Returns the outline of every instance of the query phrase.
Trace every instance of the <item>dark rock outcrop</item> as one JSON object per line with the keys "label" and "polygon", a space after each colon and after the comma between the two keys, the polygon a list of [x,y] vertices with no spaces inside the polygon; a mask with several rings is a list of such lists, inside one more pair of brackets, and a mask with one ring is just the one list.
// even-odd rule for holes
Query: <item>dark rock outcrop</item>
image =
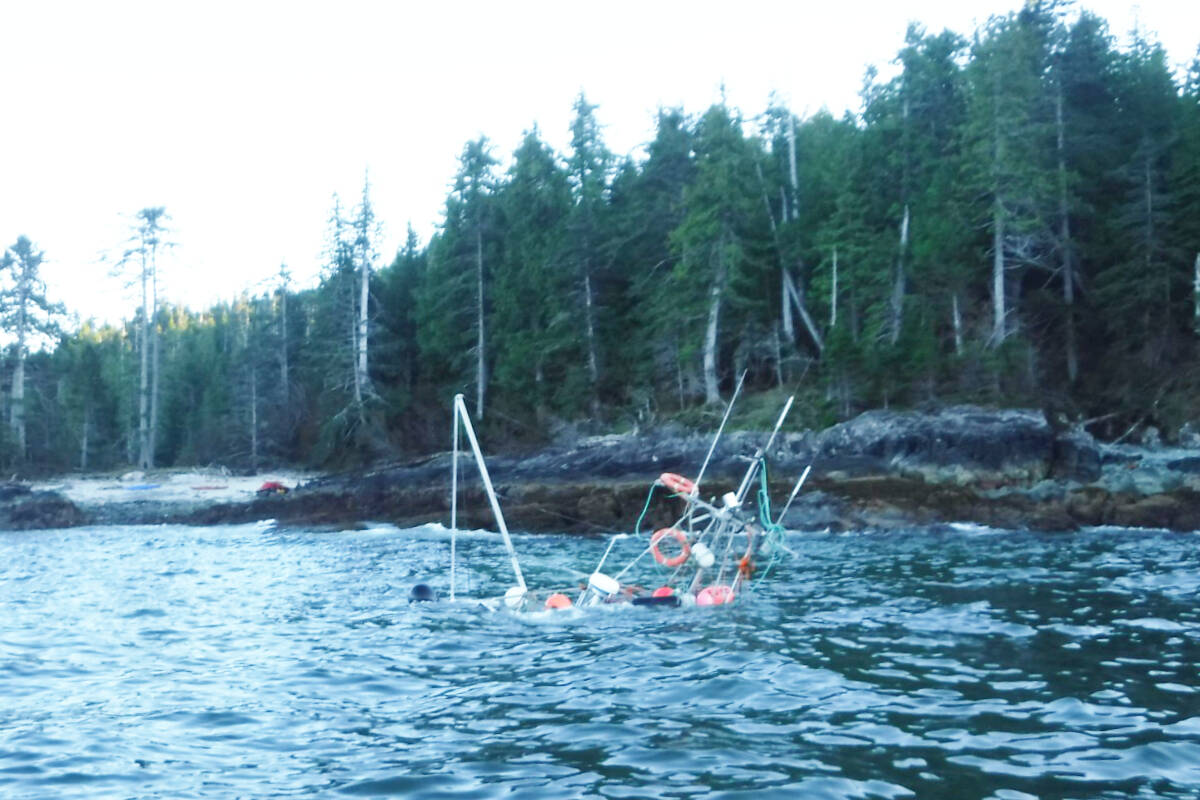
{"label": "dark rock outcrop", "polygon": [[[819,433],[781,433],[771,448],[770,489],[777,502],[786,497],[798,475],[811,463],[814,474],[785,521],[795,527],[863,528],[949,521],[1059,529],[1075,526],[1066,491],[1071,482],[1095,478],[1100,473],[1101,449],[1087,434],[1055,432],[1040,412],[954,407],[935,412],[874,411]],[[671,431],[583,438],[572,446],[555,446],[528,457],[488,456],[488,464],[509,525],[517,529],[596,532],[628,529],[645,508],[652,481],[664,471],[696,476],[712,445],[711,436]],[[271,517],[283,522],[340,524],[352,519],[374,519],[409,524],[448,519],[450,455],[442,454],[418,462],[312,481],[286,496],[263,498],[248,504],[207,507],[190,514],[186,521],[200,523],[241,521]],[[731,432],[722,437],[703,475],[704,494],[715,496],[736,489],[750,457],[768,442],[767,433]],[[471,457],[462,456],[459,512],[462,526],[490,527],[494,524]],[[677,508],[670,501],[651,503],[643,528],[668,524]]]}
{"label": "dark rock outcrop", "polygon": [[48,491],[34,491],[21,483],[0,484],[0,529],[8,530],[52,529],[78,526],[86,523],[87,519],[83,512],[71,502],[57,493]]}
{"label": "dark rock outcrop", "polygon": [[[956,407],[930,412],[874,411],[821,432],[780,434],[770,452],[769,489],[775,503],[782,502],[805,467],[812,464],[813,474],[784,521],[789,527],[851,529],[956,522],[1057,531],[1098,524],[1200,530],[1200,458],[1183,451],[1100,445],[1084,432],[1054,429],[1040,412]],[[591,437],[526,456],[488,455],[488,465],[510,528],[591,533],[628,530],[645,510],[642,529],[667,525],[679,508],[661,488],[656,501],[646,504],[655,478],[664,471],[696,477],[710,450],[711,436],[670,431]],[[449,521],[451,455],[444,453],[416,461],[312,480],[286,494],[263,495],[243,503],[177,505],[139,502],[80,510],[53,496],[32,499],[13,487],[0,492],[0,505],[11,527],[48,527],[86,522],[115,523],[169,522],[207,524],[275,519],[282,524],[342,526],[371,519],[405,525]],[[703,494],[716,497],[737,487],[751,456],[768,441],[767,433],[731,432],[723,436],[703,474]],[[494,527],[492,513],[469,455],[461,455],[459,509],[461,527]]]}
{"label": "dark rock outcrop", "polygon": [[1055,460],[1056,435],[1040,412],[1021,410],[990,411],[972,407],[955,407],[933,412],[870,411],[822,432],[816,438],[816,463],[824,471],[838,471],[844,462],[851,472],[869,471],[879,474],[918,475],[930,480],[963,484],[991,484],[1036,480],[1046,476]]}

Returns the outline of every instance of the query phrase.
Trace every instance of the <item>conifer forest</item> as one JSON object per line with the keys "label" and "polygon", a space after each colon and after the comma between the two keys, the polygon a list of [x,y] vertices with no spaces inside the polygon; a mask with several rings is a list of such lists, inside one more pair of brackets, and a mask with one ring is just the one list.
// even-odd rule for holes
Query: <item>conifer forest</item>
{"label": "conifer forest", "polygon": [[485,137],[464,144],[437,232],[425,243],[411,231],[399,253],[380,253],[379,221],[366,184],[360,197],[331,203],[323,274],[317,286],[297,287],[281,267],[275,289],[198,311],[157,300],[157,274],[171,227],[170,207],[138,211],[122,266],[138,287],[140,304],[125,323],[66,330],[37,268],[55,244],[19,238],[2,253],[5,424],[0,427],[0,463],[17,474],[218,464],[239,468],[292,464],[332,468],[448,449],[450,399],[460,391],[491,442],[534,447],[561,433],[626,431],[675,422],[711,430],[742,373],[746,389],[735,425],[766,425],[788,393],[798,396],[793,426],[825,426],[869,409],[968,403],[1045,408],[1053,421],[1112,439],[1157,429],[1169,438],[1200,415],[1200,61],[1174,72],[1161,46],[1137,35],[1120,48],[1103,19],[1042,0],[966,34],[910,28],[892,78],[866,74],[859,112],[838,117],[783,108],[660,109],[651,141],[630,156],[606,149],[603,110],[577,97],[567,151],[555,152],[533,128],[513,153],[498,153]]}

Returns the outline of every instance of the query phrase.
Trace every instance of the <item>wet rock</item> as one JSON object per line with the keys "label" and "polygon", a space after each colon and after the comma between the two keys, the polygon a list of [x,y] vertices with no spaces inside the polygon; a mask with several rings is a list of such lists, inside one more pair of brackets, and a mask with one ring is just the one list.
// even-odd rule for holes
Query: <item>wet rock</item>
{"label": "wet rock", "polygon": [[1101,450],[1093,437],[1086,433],[1077,431],[1059,433],[1056,437],[1052,446],[1050,476],[1057,479],[1081,482],[1089,482],[1097,480],[1102,473]]}
{"label": "wet rock", "polygon": [[0,484],[0,529],[16,530],[49,529],[72,527],[85,524],[87,519],[77,506],[56,492],[50,491],[34,491],[21,483]]}
{"label": "wet rock", "polygon": [[973,407],[953,407],[934,412],[870,411],[818,434],[816,446],[819,466],[837,466],[841,461],[871,459],[879,472],[918,475],[932,481],[967,484],[1039,480],[1047,475],[1055,461],[1056,435],[1041,412],[1025,410],[992,411]]}
{"label": "wet rock", "polygon": [[[1053,531],[1088,525],[1141,525],[1200,530],[1200,458],[1187,451],[1098,445],[1088,434],[1054,429],[1040,412],[959,407],[927,412],[873,411],[822,432],[783,433],[770,453],[769,488],[777,510],[806,466],[814,465],[811,478],[783,521],[792,528],[845,530],[956,522]],[[631,530],[639,521],[642,532],[669,525],[678,517],[683,504],[653,482],[664,471],[696,477],[712,446],[712,435],[659,430],[646,433],[575,438],[532,454],[488,454],[487,463],[510,529],[594,533]],[[247,502],[218,504],[125,503],[86,511],[90,521],[109,523],[158,522],[209,524],[275,519],[282,524],[346,526],[364,521],[384,521],[403,526],[449,521],[451,454],[444,453],[355,473],[331,475],[302,484],[287,494],[257,497]],[[767,432],[730,432],[723,436],[703,474],[702,495],[715,498],[737,488],[750,456],[767,443]],[[466,528],[496,526],[471,455],[462,454],[460,463],[459,526]],[[19,500],[21,490],[0,488],[0,504],[12,507],[4,492]]]}

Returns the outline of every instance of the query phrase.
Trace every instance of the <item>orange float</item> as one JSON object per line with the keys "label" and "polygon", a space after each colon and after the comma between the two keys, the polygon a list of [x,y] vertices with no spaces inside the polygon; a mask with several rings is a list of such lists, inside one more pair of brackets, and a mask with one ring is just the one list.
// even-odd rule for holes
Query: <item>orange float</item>
{"label": "orange float", "polygon": [[697,488],[695,483],[686,477],[673,473],[666,472],[660,475],[659,482],[675,493],[686,495],[696,494]]}
{"label": "orange float", "polygon": [[[676,567],[683,564],[690,557],[691,551],[686,535],[681,531],[675,528],[664,528],[657,531],[651,536],[650,549],[655,559],[659,564],[669,567]],[[676,556],[668,557],[659,550],[659,543],[668,536],[673,536],[680,546],[680,551]]]}
{"label": "orange float", "polygon": [[727,604],[732,602],[735,596],[731,586],[717,584],[704,588],[697,594],[696,603],[699,606],[711,606]]}
{"label": "orange float", "polygon": [[545,609],[560,610],[568,608],[572,606],[572,602],[568,596],[562,593],[554,593],[549,596],[545,602]]}

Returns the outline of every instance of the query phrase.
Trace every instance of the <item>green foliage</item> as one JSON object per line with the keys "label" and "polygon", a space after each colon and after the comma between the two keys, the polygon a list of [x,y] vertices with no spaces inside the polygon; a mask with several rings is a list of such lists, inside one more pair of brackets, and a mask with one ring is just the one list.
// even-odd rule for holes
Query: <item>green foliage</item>
{"label": "green foliage", "polygon": [[493,388],[500,397],[521,398],[509,412],[511,416],[530,411],[538,419],[551,409],[559,412],[570,399],[562,394],[579,379],[575,375],[582,366],[582,338],[575,309],[574,272],[569,255],[568,224],[573,211],[568,176],[535,131],[528,133],[514,156],[508,179],[497,198],[502,244],[494,275],[492,337],[500,345],[495,351]]}
{"label": "green foliage", "polygon": [[[161,311],[162,402],[155,459],[160,464],[226,463],[249,467],[279,461],[348,465],[393,453],[444,448],[448,400],[459,391],[473,399],[489,437],[533,443],[563,428],[587,431],[677,422],[711,429],[740,373],[749,376],[733,427],[769,428],[784,397],[797,394],[796,426],[823,426],[871,407],[957,402],[1055,406],[1080,417],[1114,415],[1113,429],[1200,419],[1197,298],[1191,282],[1200,244],[1200,57],[1178,83],[1159,45],[1141,38],[1119,52],[1102,19],[1042,0],[990,20],[970,37],[910,27],[889,81],[868,72],[860,114],[797,116],[776,102],[757,118],[720,103],[693,117],[678,109],[661,109],[645,152],[620,158],[606,148],[600,111],[581,94],[575,102],[568,151],[559,155],[533,129],[501,168],[485,137],[465,144],[439,229],[423,247],[411,229],[402,250],[370,279],[370,359],[366,387],[356,371],[363,270],[377,261],[374,213],[367,197],[348,215],[334,202],[320,284],[295,291],[283,271],[278,290],[197,312],[174,308]],[[118,467],[138,457],[140,321],[120,328],[81,328],[44,352],[29,348],[26,463],[48,469]],[[129,257],[151,260],[162,239],[162,208],[142,211]],[[0,462],[19,460],[9,391],[9,424],[0,426]],[[11,301],[2,325],[16,335]]]}

